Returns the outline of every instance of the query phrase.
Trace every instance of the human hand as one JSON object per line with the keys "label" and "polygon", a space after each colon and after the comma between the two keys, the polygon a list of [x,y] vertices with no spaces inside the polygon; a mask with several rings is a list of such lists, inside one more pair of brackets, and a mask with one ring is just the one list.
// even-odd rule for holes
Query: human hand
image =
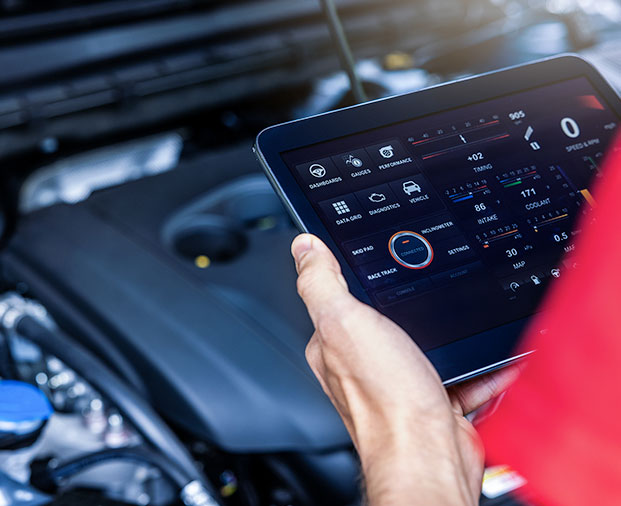
{"label": "human hand", "polygon": [[476,432],[465,416],[502,392],[517,376],[517,367],[508,368],[446,390],[435,369],[415,343],[400,327],[371,307],[357,300],[350,293],[337,261],[328,248],[317,237],[303,233],[293,241],[292,250],[298,273],[298,291],[306,305],[316,330],[306,349],[307,360],[323,388],[342,418],[361,459],[369,503],[373,506],[428,505],[477,505],[479,499],[483,470],[483,448]]}

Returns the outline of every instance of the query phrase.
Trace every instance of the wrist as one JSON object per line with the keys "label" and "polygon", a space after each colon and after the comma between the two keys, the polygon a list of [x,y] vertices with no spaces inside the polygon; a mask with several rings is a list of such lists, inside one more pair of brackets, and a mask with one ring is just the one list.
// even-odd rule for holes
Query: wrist
{"label": "wrist", "polygon": [[376,438],[372,443],[363,440],[359,442],[359,449],[369,504],[373,506],[405,506],[433,504],[440,506],[460,506],[477,504],[478,496],[474,497],[469,487],[467,475],[459,449],[455,434],[441,430],[437,427],[414,427],[407,431]]}

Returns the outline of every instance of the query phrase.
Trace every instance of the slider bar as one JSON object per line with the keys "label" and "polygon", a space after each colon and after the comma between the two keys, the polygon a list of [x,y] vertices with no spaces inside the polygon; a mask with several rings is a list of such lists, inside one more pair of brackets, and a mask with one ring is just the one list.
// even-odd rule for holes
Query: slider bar
{"label": "slider bar", "polygon": [[[464,144],[458,144],[450,148],[423,156],[422,159],[425,160],[439,156],[448,153],[466,145]],[[504,139],[510,137],[509,133],[490,138],[487,138],[470,142],[468,145],[476,145],[481,144],[486,142],[490,142]]]}
{"label": "slider bar", "polygon": [[461,137],[465,133],[469,133],[481,128],[495,124],[499,123],[499,120],[495,120],[493,121],[484,123],[462,129],[458,131],[453,131],[446,134],[417,141],[410,143],[413,145],[417,145],[425,143],[432,142],[444,139],[453,136],[457,136]]}
{"label": "slider bar", "polygon": [[518,233],[518,229],[514,229],[512,230],[504,233],[493,237],[487,240],[483,243],[483,248],[489,248],[491,243],[496,241],[502,239],[509,237]]}
{"label": "slider bar", "polygon": [[567,218],[569,214],[564,214],[550,219],[548,219],[538,224],[533,226],[535,232],[538,232],[538,228],[542,227],[546,225],[561,219]]}
{"label": "slider bar", "polygon": [[452,202],[458,202],[472,198],[475,194],[485,190],[486,188],[487,190],[487,184],[476,189],[471,191],[466,194],[465,193],[461,193],[449,196],[450,199],[452,199]]}

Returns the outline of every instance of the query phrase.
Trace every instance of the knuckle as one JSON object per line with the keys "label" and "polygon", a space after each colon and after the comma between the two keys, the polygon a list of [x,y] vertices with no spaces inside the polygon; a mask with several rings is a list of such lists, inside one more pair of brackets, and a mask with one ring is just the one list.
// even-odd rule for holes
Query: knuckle
{"label": "knuckle", "polygon": [[318,345],[317,341],[313,338],[307,345],[305,351],[305,356],[307,361],[313,370],[316,370],[318,359],[317,347]]}
{"label": "knuckle", "polygon": [[305,355],[308,364],[313,373],[323,386],[325,370],[325,365],[322,352],[320,348],[320,344],[315,333],[306,348]]}
{"label": "knuckle", "polygon": [[322,342],[329,345],[337,336],[342,335],[342,330],[338,316],[331,311],[324,311],[318,316],[316,323],[316,328],[321,336]]}
{"label": "knuckle", "polygon": [[321,336],[324,343],[329,344],[342,337],[350,333],[353,328],[356,321],[356,306],[344,297],[330,302],[319,315],[317,319],[316,326]]}
{"label": "knuckle", "polygon": [[307,270],[303,270],[297,279],[296,285],[298,293],[302,299],[306,299],[309,293],[312,288],[313,281],[313,277],[311,272]]}
{"label": "knuckle", "polygon": [[297,264],[298,271],[301,273],[308,270],[312,268],[314,256],[312,252],[308,252],[302,256],[299,260]]}
{"label": "knuckle", "polygon": [[502,391],[502,385],[499,383],[497,375],[491,374],[487,379],[485,385],[486,389],[485,393],[487,397],[492,398],[498,396]]}
{"label": "knuckle", "polygon": [[365,313],[361,309],[361,304],[353,299],[342,304],[339,312],[341,315],[341,323],[344,329],[348,331],[352,331],[359,328],[361,324],[367,320]]}
{"label": "knuckle", "polygon": [[308,345],[305,352],[305,357],[308,364],[315,373],[316,370],[316,360],[314,355],[311,350],[310,352]]}

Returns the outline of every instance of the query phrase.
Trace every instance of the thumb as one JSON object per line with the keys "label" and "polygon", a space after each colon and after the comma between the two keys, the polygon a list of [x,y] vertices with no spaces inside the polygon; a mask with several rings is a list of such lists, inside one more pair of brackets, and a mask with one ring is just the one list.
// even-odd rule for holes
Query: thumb
{"label": "thumb", "polygon": [[342,274],[337,260],[327,246],[318,238],[310,234],[301,234],[293,241],[291,249],[295,261],[298,274],[297,288],[300,296],[306,305],[310,316],[317,328],[318,317],[337,306],[342,308],[341,303],[351,302],[355,300],[348,290],[347,284]]}

